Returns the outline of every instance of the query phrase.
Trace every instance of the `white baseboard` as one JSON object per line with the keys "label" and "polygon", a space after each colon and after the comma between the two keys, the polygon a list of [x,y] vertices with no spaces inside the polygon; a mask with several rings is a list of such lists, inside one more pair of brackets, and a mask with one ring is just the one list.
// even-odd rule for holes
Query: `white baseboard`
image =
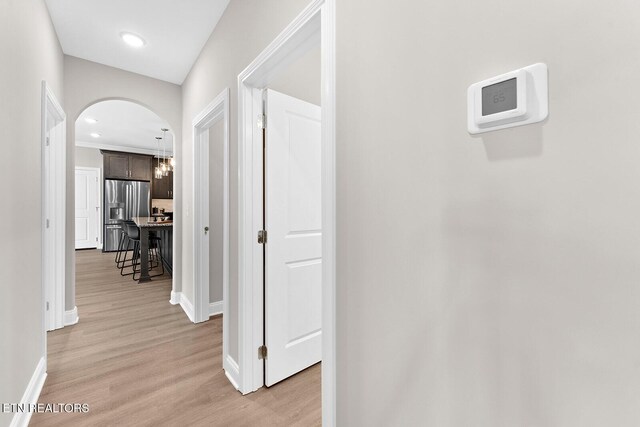
{"label": "white baseboard", "polygon": [[180,305],[183,309],[183,310],[191,321],[195,323],[195,321],[194,310],[193,305],[186,296],[182,293],[181,292],[180,299]]}
{"label": "white baseboard", "polygon": [[[46,361],[43,356],[39,361],[31,378],[20,402],[20,404],[33,404],[37,403],[47,375],[46,370]],[[16,412],[9,426],[12,427],[27,427],[33,412],[28,411],[26,412]]]}
{"label": "white baseboard", "polygon": [[171,293],[170,302],[172,305],[176,305],[180,303],[180,300],[181,292],[176,292],[172,290]]}
{"label": "white baseboard", "polygon": [[79,319],[77,307],[76,305],[72,310],[65,311],[64,314],[64,326],[68,326],[77,324],[79,320]]}
{"label": "white baseboard", "polygon": [[[173,305],[180,305],[191,321],[195,323],[194,320],[195,318],[193,305],[189,299],[181,292],[171,291],[170,303]],[[223,301],[218,301],[209,304],[209,316],[211,316],[223,313]]]}
{"label": "white baseboard", "polygon": [[213,316],[215,315],[222,314],[223,312],[223,301],[218,301],[209,304],[209,316]]}
{"label": "white baseboard", "polygon": [[190,321],[194,322],[194,309],[192,304],[186,296],[181,292],[176,292],[172,291],[171,294],[170,302],[173,306],[179,304],[182,308],[185,313],[188,317]]}
{"label": "white baseboard", "polygon": [[227,356],[224,360],[223,364],[223,368],[226,376],[236,390],[239,390],[239,366],[231,356],[227,355]]}

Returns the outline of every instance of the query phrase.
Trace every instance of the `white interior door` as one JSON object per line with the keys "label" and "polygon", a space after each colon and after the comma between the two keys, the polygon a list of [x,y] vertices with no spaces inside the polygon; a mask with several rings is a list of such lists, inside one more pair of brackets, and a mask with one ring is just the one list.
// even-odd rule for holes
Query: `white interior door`
{"label": "white interior door", "polygon": [[99,208],[98,197],[99,174],[98,170],[81,168],[76,168],[75,175],[75,249],[93,248],[97,248],[98,244],[98,222]]}
{"label": "white interior door", "polygon": [[266,90],[265,208],[265,226],[268,234],[265,255],[265,343],[268,353],[265,364],[265,385],[270,386],[316,363],[321,360],[322,323],[321,308],[322,261],[321,228],[321,107],[271,90]]}

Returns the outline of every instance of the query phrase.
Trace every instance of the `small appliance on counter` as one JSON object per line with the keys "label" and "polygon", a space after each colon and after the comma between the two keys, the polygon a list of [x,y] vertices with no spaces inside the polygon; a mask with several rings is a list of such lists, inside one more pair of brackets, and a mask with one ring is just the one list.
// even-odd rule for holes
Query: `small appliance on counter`
{"label": "small appliance on counter", "polygon": [[166,213],[164,208],[162,208],[158,209],[157,207],[153,207],[152,210],[152,215],[150,216],[159,216],[157,217],[163,216],[167,216],[167,211]]}

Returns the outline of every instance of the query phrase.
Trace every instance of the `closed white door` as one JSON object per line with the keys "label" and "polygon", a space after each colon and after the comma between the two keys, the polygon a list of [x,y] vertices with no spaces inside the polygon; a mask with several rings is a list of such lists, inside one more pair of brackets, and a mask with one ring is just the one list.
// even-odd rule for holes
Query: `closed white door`
{"label": "closed white door", "polygon": [[265,364],[267,387],[274,384],[320,361],[322,336],[321,321],[322,248],[321,211],[321,107],[271,90],[266,90],[265,205],[265,228],[267,232],[267,242],[265,246],[265,343],[268,353]]}
{"label": "closed white door", "polygon": [[98,218],[99,216],[99,174],[98,170],[81,168],[76,168],[75,175],[75,249],[94,248],[98,248],[99,224]]}

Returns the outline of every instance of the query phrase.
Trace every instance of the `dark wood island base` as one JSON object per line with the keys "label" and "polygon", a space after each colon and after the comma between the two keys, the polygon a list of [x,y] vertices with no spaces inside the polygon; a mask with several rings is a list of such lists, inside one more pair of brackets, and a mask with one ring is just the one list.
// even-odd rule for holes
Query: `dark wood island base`
{"label": "dark wood island base", "polygon": [[162,220],[156,217],[134,217],[133,220],[140,230],[140,278],[137,283],[147,282],[152,280],[149,271],[149,237],[150,231],[155,231],[162,240],[159,244],[162,246],[162,251],[163,257],[162,262],[172,274],[172,249],[165,252],[165,248],[172,248],[172,229],[173,225],[172,220]]}

